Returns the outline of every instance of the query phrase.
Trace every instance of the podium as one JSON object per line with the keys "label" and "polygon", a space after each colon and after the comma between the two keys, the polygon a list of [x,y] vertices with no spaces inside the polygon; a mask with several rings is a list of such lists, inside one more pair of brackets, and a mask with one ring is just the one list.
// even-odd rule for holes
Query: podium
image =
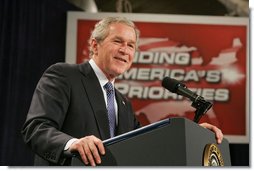
{"label": "podium", "polygon": [[[230,166],[231,164],[229,148],[229,142],[224,138],[221,144],[216,144],[215,133],[200,126],[191,120],[184,118],[172,118],[160,121],[138,129],[115,137],[107,140],[103,141],[106,150],[106,154],[101,157],[102,161],[101,166],[203,166],[210,162],[210,165],[219,165]],[[72,166],[84,166],[85,164],[81,160],[79,156],[73,156],[71,163]]]}

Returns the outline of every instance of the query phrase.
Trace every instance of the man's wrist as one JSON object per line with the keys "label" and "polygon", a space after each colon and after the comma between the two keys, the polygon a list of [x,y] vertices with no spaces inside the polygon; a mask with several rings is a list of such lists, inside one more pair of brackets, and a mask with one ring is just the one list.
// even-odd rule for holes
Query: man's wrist
{"label": "man's wrist", "polygon": [[78,140],[77,138],[73,138],[69,140],[66,144],[64,148],[65,151],[68,150],[73,143]]}

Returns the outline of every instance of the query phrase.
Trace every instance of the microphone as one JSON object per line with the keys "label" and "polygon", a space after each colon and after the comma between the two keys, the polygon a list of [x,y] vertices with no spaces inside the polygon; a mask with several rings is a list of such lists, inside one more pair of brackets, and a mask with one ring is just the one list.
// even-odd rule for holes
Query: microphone
{"label": "microphone", "polygon": [[168,90],[173,93],[175,93],[179,95],[181,95],[190,99],[191,101],[195,101],[197,99],[198,95],[191,91],[192,90],[187,89],[186,85],[182,83],[175,79],[173,79],[169,77],[165,77],[162,82],[162,86]]}
{"label": "microphone", "polygon": [[210,102],[205,101],[204,98],[198,95],[187,88],[185,84],[182,83],[175,79],[173,79],[169,77],[165,77],[162,82],[162,86],[171,92],[176,94],[181,95],[188,98],[193,102],[192,105],[193,107],[197,109],[195,113],[194,121],[197,123],[198,123],[201,117],[212,107],[212,103]]}

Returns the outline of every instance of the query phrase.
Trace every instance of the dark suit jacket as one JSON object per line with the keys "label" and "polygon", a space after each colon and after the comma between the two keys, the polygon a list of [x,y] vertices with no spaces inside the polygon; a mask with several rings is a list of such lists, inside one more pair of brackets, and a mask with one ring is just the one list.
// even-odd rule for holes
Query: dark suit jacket
{"label": "dark suit jacket", "polygon": [[[67,164],[68,160],[63,155],[63,150],[66,142],[72,138],[80,138],[89,135],[94,135],[103,140],[107,139],[110,137],[106,106],[101,88],[98,80],[94,72],[89,63],[77,64],[58,63],[58,64],[53,65],[46,70],[39,82],[35,90],[27,118],[22,130],[24,140],[32,149],[35,153],[35,165],[58,165]],[[139,127],[139,124],[136,119],[130,102],[121,94],[116,89],[116,97],[118,105],[118,125],[116,133],[118,135],[130,131]]]}

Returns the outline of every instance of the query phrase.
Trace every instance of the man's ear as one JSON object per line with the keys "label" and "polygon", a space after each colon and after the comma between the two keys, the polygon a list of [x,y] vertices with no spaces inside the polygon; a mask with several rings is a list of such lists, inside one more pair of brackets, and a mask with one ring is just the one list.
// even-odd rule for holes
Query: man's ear
{"label": "man's ear", "polygon": [[93,51],[93,54],[98,55],[98,43],[96,39],[92,39],[91,43],[91,47]]}

